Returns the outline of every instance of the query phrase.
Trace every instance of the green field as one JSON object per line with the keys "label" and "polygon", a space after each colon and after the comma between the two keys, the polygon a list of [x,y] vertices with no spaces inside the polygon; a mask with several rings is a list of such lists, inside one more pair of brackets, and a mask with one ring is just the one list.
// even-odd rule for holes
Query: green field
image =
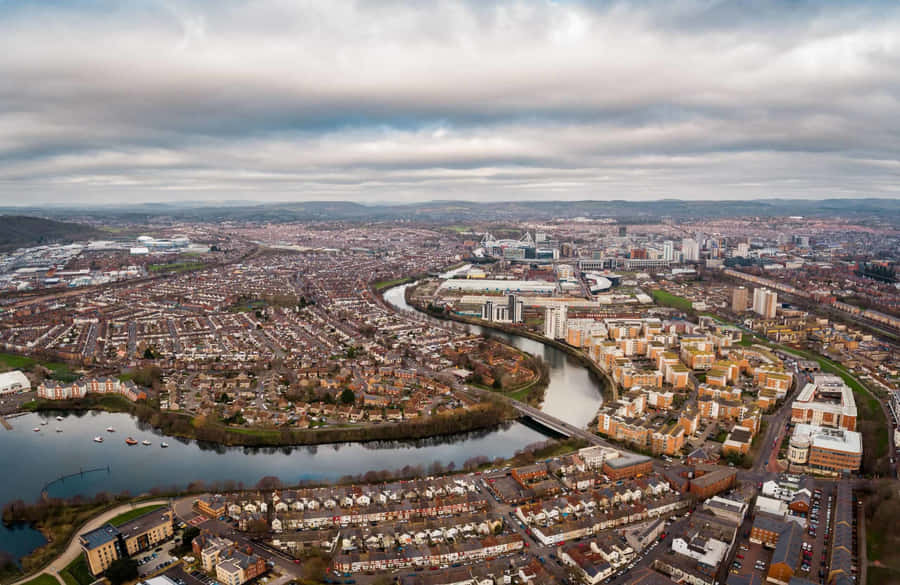
{"label": "green field", "polygon": [[80,555],[62,571],[60,573],[66,585],[89,585],[96,580],[91,574],[87,565],[84,555]]}
{"label": "green field", "polygon": [[51,371],[50,376],[51,379],[63,382],[71,382],[77,380],[80,376],[72,372],[70,368],[67,364],[60,362],[42,362],[30,357],[7,353],[0,353],[0,370],[4,371],[9,370],[32,370],[37,364]]}
{"label": "green field", "polygon": [[60,585],[59,581],[55,577],[46,574],[42,574],[30,580],[22,585]]}
{"label": "green field", "polygon": [[0,353],[0,366],[4,369],[17,369],[24,370],[32,367],[38,362],[31,358],[14,354],[4,353]]}
{"label": "green field", "polygon": [[692,310],[692,302],[685,298],[672,294],[660,289],[656,289],[651,292],[654,301],[658,304],[675,308],[685,312],[688,312]]}
{"label": "green field", "polygon": [[152,511],[165,507],[162,505],[153,505],[149,506],[145,506],[132,509],[117,516],[110,520],[110,523],[115,526],[119,526],[127,522]]}

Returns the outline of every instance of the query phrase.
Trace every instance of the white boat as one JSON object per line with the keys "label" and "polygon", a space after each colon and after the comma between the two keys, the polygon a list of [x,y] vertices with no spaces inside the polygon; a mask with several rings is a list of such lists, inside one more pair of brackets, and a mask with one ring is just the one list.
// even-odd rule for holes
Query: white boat
{"label": "white boat", "polygon": [[150,446],[152,444],[148,439],[147,441],[146,439],[142,441],[142,445],[146,446]]}
{"label": "white boat", "polygon": [[41,425],[47,425],[49,421],[43,420],[41,421]]}
{"label": "white boat", "polygon": [[58,415],[56,418],[57,421],[63,421],[64,419],[64,417]]}
{"label": "white boat", "polygon": [[168,448],[169,444],[165,442],[161,442],[160,447],[163,448]]}
{"label": "white boat", "polygon": [[114,432],[115,432],[115,430],[114,428],[110,426],[111,427],[107,427],[106,431],[111,433]]}
{"label": "white boat", "polygon": [[101,436],[95,436],[93,440],[94,442],[101,443],[103,442],[103,437]]}
{"label": "white boat", "polygon": [[34,427],[33,430],[35,432],[40,432],[40,427]]}
{"label": "white boat", "polygon": [[55,429],[57,433],[62,433],[63,431],[63,429],[58,427]]}

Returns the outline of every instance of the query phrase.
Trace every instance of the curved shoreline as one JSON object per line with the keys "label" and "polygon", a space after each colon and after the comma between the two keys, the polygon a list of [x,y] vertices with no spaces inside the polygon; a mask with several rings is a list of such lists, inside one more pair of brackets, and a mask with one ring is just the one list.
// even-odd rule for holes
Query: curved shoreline
{"label": "curved shoreline", "polygon": [[[486,414],[485,409],[455,414],[452,427],[445,426],[450,416],[436,415],[405,422],[347,428],[293,429],[240,428],[217,425],[209,427],[193,427],[193,416],[178,413],[164,412],[145,405],[122,400],[112,404],[108,400],[88,399],[73,401],[50,401],[38,402],[33,409],[19,411],[10,415],[44,411],[86,411],[119,412],[129,414],[140,422],[148,424],[157,432],[168,437],[227,447],[275,448],[392,441],[412,441],[461,435],[471,432],[492,430],[522,418],[499,405],[492,405]],[[608,374],[580,351],[566,344],[540,336],[530,331],[504,327],[494,323],[483,323],[457,315],[432,315],[416,305],[410,304],[416,312],[423,316],[475,326],[532,340],[564,352],[600,381],[598,390],[603,397],[617,398],[617,387]],[[376,290],[373,283],[368,284],[370,292],[394,312],[398,309],[384,299],[384,294],[396,287],[420,282],[413,280]],[[441,428],[429,428],[431,423]],[[188,422],[177,425],[179,420]],[[508,398],[503,392],[499,395]]]}
{"label": "curved shoreline", "polygon": [[[601,389],[601,393],[605,398],[608,391],[614,401],[618,398],[618,387],[608,373],[603,370],[594,362],[576,348],[560,341],[548,338],[528,330],[505,326],[494,322],[489,322],[452,313],[433,314],[428,312],[416,303],[410,301],[407,295],[405,301],[420,314],[440,320],[457,322],[499,332],[508,335],[517,336],[537,342],[561,351],[573,358],[585,369],[605,382],[605,388]],[[382,294],[391,289],[387,289],[379,292]],[[411,288],[406,288],[405,293],[409,292]],[[406,283],[411,285],[416,283]]]}
{"label": "curved shoreline", "polygon": [[[496,429],[519,418],[501,406],[491,404],[486,408],[453,414],[440,414],[404,422],[348,428],[290,429],[241,428],[221,426],[203,428],[190,426],[193,432],[180,432],[159,424],[153,424],[150,419],[161,412],[150,407],[123,401],[117,407],[87,399],[76,401],[48,401],[38,403],[35,408],[23,413],[96,411],[128,414],[139,422],[147,424],[164,437],[195,441],[199,444],[215,445],[226,447],[273,448],[289,447],[293,448],[354,443],[397,442],[410,442]],[[171,414],[172,417],[188,418],[182,414]],[[428,428],[436,424],[439,428]],[[452,429],[446,426],[452,422]]]}

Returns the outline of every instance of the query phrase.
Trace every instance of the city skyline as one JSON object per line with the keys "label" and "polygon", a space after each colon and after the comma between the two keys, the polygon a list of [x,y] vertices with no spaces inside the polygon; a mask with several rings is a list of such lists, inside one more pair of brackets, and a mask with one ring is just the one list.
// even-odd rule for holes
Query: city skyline
{"label": "city skyline", "polygon": [[10,49],[0,60],[0,74],[12,83],[0,94],[0,204],[97,203],[245,199],[255,201],[341,200],[404,203],[426,200],[617,199],[649,201],[669,198],[707,200],[856,197],[896,198],[897,57],[898,7],[884,2],[847,7],[771,2],[749,7],[718,3],[463,3],[360,5],[338,2],[300,8],[273,2],[244,4],[178,2],[141,6],[78,2],[64,5],[24,3],[0,7],[0,28]]}

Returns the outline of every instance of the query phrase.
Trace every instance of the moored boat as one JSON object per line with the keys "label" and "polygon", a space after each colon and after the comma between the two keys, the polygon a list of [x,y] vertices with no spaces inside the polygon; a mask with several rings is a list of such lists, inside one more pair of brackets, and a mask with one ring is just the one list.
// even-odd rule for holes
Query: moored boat
{"label": "moored boat", "polygon": [[63,431],[63,429],[58,427],[55,429],[57,433],[62,433]]}
{"label": "moored boat", "polygon": [[160,447],[163,448],[168,448],[169,444],[165,442],[161,442]]}
{"label": "moored boat", "polygon": [[40,427],[34,427],[33,430],[35,432],[40,432]]}
{"label": "moored boat", "polygon": [[65,418],[59,415],[56,418],[57,421],[63,421],[64,419]]}
{"label": "moored boat", "polygon": [[111,433],[116,431],[115,430],[112,426],[108,427],[107,427],[106,431]]}
{"label": "moored boat", "polygon": [[142,445],[146,446],[150,446],[152,444],[148,439],[147,441],[146,439],[142,441]]}
{"label": "moored boat", "polygon": [[135,445],[139,442],[134,439],[135,438],[130,437],[126,438],[125,443],[129,445]]}
{"label": "moored boat", "polygon": [[103,437],[101,436],[95,436],[93,440],[94,442],[101,443],[103,442]]}

